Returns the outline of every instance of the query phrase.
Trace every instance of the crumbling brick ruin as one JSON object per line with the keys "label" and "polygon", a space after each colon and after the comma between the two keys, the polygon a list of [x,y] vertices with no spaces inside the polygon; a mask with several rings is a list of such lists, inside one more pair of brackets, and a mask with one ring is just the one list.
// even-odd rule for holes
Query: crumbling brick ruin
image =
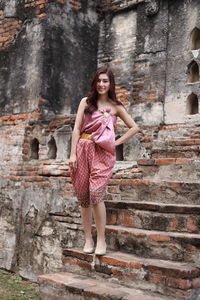
{"label": "crumbling brick ruin", "polygon": [[[13,271],[34,282],[40,274],[55,273],[39,277],[42,299],[121,299],[160,300],[181,299],[196,300],[200,299],[200,150],[199,74],[200,60],[200,0],[0,0],[0,7],[0,213],[0,267]],[[68,165],[71,137],[76,111],[81,98],[87,94],[91,78],[97,67],[109,64],[115,73],[117,96],[143,131],[130,141],[116,149],[117,161],[107,189],[106,202],[108,217],[106,230],[108,253],[100,258],[84,254],[81,249],[84,243],[79,208],[72,188]],[[120,136],[127,128],[119,121],[116,126],[116,136]]]}

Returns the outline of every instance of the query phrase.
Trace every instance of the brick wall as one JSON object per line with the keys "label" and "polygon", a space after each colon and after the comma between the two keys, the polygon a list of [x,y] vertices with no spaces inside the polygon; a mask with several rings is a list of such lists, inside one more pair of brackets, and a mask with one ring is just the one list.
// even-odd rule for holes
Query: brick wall
{"label": "brick wall", "polygon": [[13,41],[15,37],[18,33],[19,32],[22,25],[22,20],[20,20],[16,18],[5,18],[4,13],[5,12],[1,10],[0,13],[0,49],[9,45]]}
{"label": "brick wall", "polygon": [[[14,114],[30,112],[37,109],[40,96],[44,99],[43,112],[46,118],[55,114],[66,114],[75,112],[81,99],[85,96],[88,90],[91,78],[96,69],[97,59],[98,33],[98,17],[96,11],[96,6],[94,2],[74,1],[40,0],[21,2],[14,0],[4,1],[0,6],[1,11],[0,46],[1,55],[0,60],[0,115]],[[79,83],[77,86],[77,77],[79,77]]]}
{"label": "brick wall", "polygon": [[[139,126],[157,126],[163,122],[163,104],[165,84],[166,52],[164,45],[165,38],[155,53],[149,49],[144,49],[145,40],[141,40],[143,36],[143,29],[146,30],[146,25],[145,20],[148,24],[148,31],[152,30],[151,18],[147,17],[146,12],[146,4],[141,1],[105,1],[101,8],[104,15],[100,21],[100,34],[99,39],[98,62],[99,66],[106,64],[110,66],[114,72],[116,81],[116,91],[117,97],[126,107]],[[133,140],[123,145],[124,158],[127,160],[134,160],[140,157],[149,155],[144,148],[139,146],[139,136],[136,136]],[[126,130],[122,122],[118,122],[116,126],[119,136]],[[154,17],[158,19],[156,23],[160,22],[161,17],[165,21],[164,17],[166,13],[164,9],[161,15]],[[133,146],[136,150],[133,154]],[[159,32],[159,38],[162,32]],[[155,114],[155,118],[151,117]]]}
{"label": "brick wall", "polygon": [[131,95],[133,76],[134,55],[135,51],[136,31],[136,25],[137,15],[135,9],[130,11],[126,11],[123,13],[110,16],[107,12],[105,17],[100,23],[100,33],[98,55],[98,64],[99,66],[107,64],[111,67],[114,73],[116,82],[116,93],[118,98],[125,106],[129,106],[131,101]]}
{"label": "brick wall", "polygon": [[38,160],[49,160],[48,152],[51,145],[48,144],[51,139],[54,138],[57,150],[56,152],[55,159],[60,160],[58,159],[66,160],[69,158],[71,134],[75,118],[75,116],[71,115],[65,115],[52,117],[48,122],[43,120],[42,115],[38,112],[34,112],[36,113],[19,114],[8,116],[4,116],[0,117],[0,144],[1,156],[2,160],[6,163],[16,163],[24,161],[31,161],[31,143],[33,139],[37,139],[39,143],[38,156]]}
{"label": "brick wall", "polygon": [[[0,50],[5,47],[9,45],[10,43],[14,42],[17,37],[17,35],[21,29],[24,21],[24,19],[22,15],[21,20],[19,17],[15,17],[5,16],[4,12],[2,9],[0,12]],[[30,15],[30,9],[31,11],[32,16],[35,16],[34,15],[39,18],[44,18],[46,15],[46,9],[50,2],[55,1],[53,0],[33,0],[35,1],[29,0],[25,0],[24,6],[24,10],[25,16],[27,13],[27,16]]]}
{"label": "brick wall", "polygon": [[25,114],[6,116],[2,116],[0,119],[0,133],[1,131],[0,140],[0,145],[2,162],[6,163],[10,162],[11,163],[16,163],[20,161],[22,161],[23,141],[27,123],[30,117],[34,117],[35,118],[38,114],[39,113],[34,113],[32,114]]}
{"label": "brick wall", "polygon": [[[0,50],[5,47],[7,46],[14,41],[17,37],[17,35],[21,29],[24,20],[23,16],[21,19],[18,17],[9,17],[5,16],[4,11],[5,10],[0,10]],[[48,7],[52,2],[56,3],[65,4],[67,0],[25,0],[24,7],[24,12],[26,16],[30,16],[30,14],[33,18],[34,16],[40,19],[42,19],[46,17],[46,12]],[[76,10],[77,10],[81,9],[82,5],[82,1],[78,1],[70,0],[69,5]]]}
{"label": "brick wall", "polygon": [[[69,113],[72,106],[74,112],[87,86],[82,84],[84,79],[88,84],[92,74],[96,67],[96,54],[90,50],[96,48],[97,23],[94,9],[88,12],[84,1],[42,0],[40,1],[26,1],[22,10],[24,14],[11,17],[1,10],[2,39],[1,48],[1,64],[0,75],[4,74],[4,69],[8,72],[0,85],[7,93],[0,98],[0,105],[10,97],[0,118],[0,150],[1,156],[0,171],[1,175],[0,188],[1,231],[3,234],[0,239],[1,267],[18,271],[22,276],[35,280],[38,273],[57,271],[62,269],[62,247],[82,247],[84,242],[78,205],[73,192],[67,160],[69,156],[71,134],[75,116]],[[166,1],[161,1],[160,12],[152,17],[146,14],[144,1],[131,1],[104,1],[102,6],[98,8],[100,16],[100,27],[98,57],[98,65],[109,64],[115,73],[117,96],[127,108],[129,112],[144,131],[144,135],[140,134],[124,146],[124,158],[132,162],[117,164],[107,189],[107,199],[123,200],[134,196],[136,201],[150,194],[153,200],[155,195],[161,200],[167,190],[169,197],[171,193],[181,194],[182,185],[172,181],[163,181],[157,188],[150,178],[144,178],[144,164],[150,167],[150,176],[155,176],[161,165],[172,165],[169,178],[173,177],[173,167],[182,163],[194,166],[199,155],[200,136],[199,127],[192,124],[163,125],[163,105],[166,88],[167,52],[167,34],[169,13]],[[41,83],[42,91],[31,93],[34,85],[28,76],[42,76],[37,80]],[[120,135],[126,130],[120,122],[116,124],[116,135]],[[152,160],[140,161],[140,168],[132,161],[147,156]],[[27,72],[14,74],[15,66],[20,70],[27,66]],[[25,83],[30,94],[28,99],[23,93]],[[54,26],[55,14],[58,18],[59,26]],[[16,85],[11,93],[9,87],[14,81]],[[17,110],[11,110],[22,103],[24,107]],[[69,25],[80,21],[76,28]],[[36,68],[42,60],[42,64],[36,74]],[[63,20],[69,21],[62,28]],[[25,52],[27,61],[20,54]],[[26,15],[30,22],[24,23]],[[30,46],[24,51],[26,42]],[[54,104],[56,114],[51,111]],[[61,90],[64,98],[59,98]],[[17,35],[22,32],[21,40]],[[30,106],[24,106],[30,100]],[[65,12],[71,8],[69,15]],[[44,53],[45,60],[40,59]],[[9,73],[9,68],[13,70],[12,74]],[[90,35],[85,39],[87,31]],[[198,191],[194,184],[193,190]],[[19,92],[22,98],[17,98]],[[10,61],[16,63],[8,65]],[[70,76],[65,78],[64,73]],[[78,91],[77,97],[73,94]],[[36,39],[38,33],[40,40]],[[61,106],[60,112],[57,105]],[[33,51],[37,48],[37,54]],[[23,79],[20,83],[19,77]],[[71,94],[67,92],[71,89]]]}
{"label": "brick wall", "polygon": [[134,72],[133,93],[133,104],[136,104],[146,102],[158,102],[163,101],[164,93],[164,89],[158,89],[156,84],[151,80],[151,71],[152,73],[151,66],[151,62],[147,59],[139,59],[135,62],[134,68]]}

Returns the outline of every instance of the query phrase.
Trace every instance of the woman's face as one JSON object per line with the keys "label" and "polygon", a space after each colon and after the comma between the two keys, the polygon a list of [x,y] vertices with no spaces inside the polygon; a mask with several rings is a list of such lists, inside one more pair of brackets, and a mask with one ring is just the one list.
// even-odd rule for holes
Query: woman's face
{"label": "woman's face", "polygon": [[99,95],[103,95],[108,93],[110,88],[110,81],[108,76],[106,75],[108,74],[103,74],[105,73],[101,74],[100,74],[96,85],[96,89]]}

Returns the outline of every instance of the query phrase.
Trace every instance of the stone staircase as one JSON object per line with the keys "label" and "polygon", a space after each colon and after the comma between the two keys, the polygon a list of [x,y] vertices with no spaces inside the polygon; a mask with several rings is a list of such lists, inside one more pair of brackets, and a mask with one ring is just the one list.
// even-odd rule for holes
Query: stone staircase
{"label": "stone staircase", "polygon": [[200,139],[193,139],[179,138],[175,138],[177,139],[172,139],[167,141],[162,144],[155,145],[152,151],[152,157],[187,157],[185,158],[194,157],[200,156]]}
{"label": "stone staircase", "polygon": [[142,142],[147,150],[149,149],[150,156],[153,158],[200,158],[200,130],[199,125],[195,126],[191,124],[175,124],[173,125],[164,125],[160,128],[154,127],[148,127],[144,129],[144,136],[140,138],[140,142]]}
{"label": "stone staircase", "polygon": [[[40,285],[40,300],[80,299],[153,300],[176,299],[199,300],[200,296],[200,172],[200,163],[198,156],[184,157],[180,151],[179,156],[169,155],[158,157],[151,155],[152,159],[144,159],[138,160],[137,164],[131,163],[125,167],[117,166],[109,183],[106,200],[107,214],[106,239],[108,250],[105,256],[98,256],[83,253],[82,249],[73,248],[69,249],[63,249],[63,273],[42,275],[38,278]],[[93,231],[94,241],[96,238],[96,228],[93,224]]]}

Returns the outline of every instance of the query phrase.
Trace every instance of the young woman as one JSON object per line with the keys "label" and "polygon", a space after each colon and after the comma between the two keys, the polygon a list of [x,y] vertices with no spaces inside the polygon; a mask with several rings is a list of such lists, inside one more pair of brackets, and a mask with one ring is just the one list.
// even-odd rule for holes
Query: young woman
{"label": "young woman", "polygon": [[[81,100],[77,113],[75,124],[72,136],[72,143],[69,164],[71,172],[71,177],[75,192],[81,207],[82,222],[85,235],[85,245],[83,251],[86,253],[94,253],[101,256],[106,253],[105,233],[106,217],[106,210],[103,200],[107,183],[112,173],[112,169],[115,163],[116,158],[115,153],[115,147],[125,142],[135,135],[139,131],[138,127],[121,103],[116,98],[114,76],[110,68],[101,67],[96,73],[92,81],[91,87],[87,96]],[[114,127],[117,117],[120,117],[129,128],[127,132],[115,141]],[[92,220],[92,211],[94,212],[94,216],[97,232],[97,241],[95,250],[91,232]]]}

